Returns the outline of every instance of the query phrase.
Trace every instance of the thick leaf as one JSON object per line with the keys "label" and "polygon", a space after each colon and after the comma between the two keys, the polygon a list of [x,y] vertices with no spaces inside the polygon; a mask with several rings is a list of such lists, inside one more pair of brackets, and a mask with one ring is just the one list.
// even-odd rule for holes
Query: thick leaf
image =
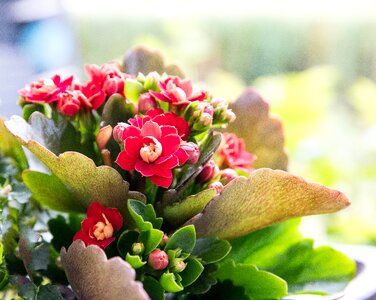
{"label": "thick leaf", "polygon": [[57,300],[64,300],[57,287],[57,286],[52,285],[50,284],[46,284],[48,285],[43,285],[39,287],[36,295],[36,299],[39,300],[50,300],[52,299]]}
{"label": "thick leaf", "polygon": [[143,282],[143,286],[146,292],[147,292],[151,299],[156,300],[164,300],[164,290],[160,284],[157,280],[150,276],[145,276]]}
{"label": "thick leaf", "polygon": [[[27,131],[21,129],[26,127],[30,130],[30,126],[22,119],[14,118],[6,123],[7,128],[17,137],[19,141],[35,155],[52,173],[50,176],[39,175],[41,173],[25,172],[25,183],[32,192],[35,198],[40,201],[45,205],[54,209],[60,209],[66,211],[85,212],[87,208],[93,201],[97,201],[101,204],[107,207],[115,207],[119,209],[124,217],[127,211],[126,203],[128,198],[141,199],[145,199],[142,194],[135,192],[129,192],[129,184],[123,180],[120,174],[113,168],[106,166],[96,167],[93,161],[81,153],[73,152],[66,152],[57,156],[49,150],[36,141],[30,138],[34,135]],[[42,196],[47,193],[46,189],[48,189],[49,200]],[[55,186],[63,194],[58,196]]]}
{"label": "thick leaf", "polygon": [[266,269],[275,265],[278,264],[279,260],[276,254],[283,253],[292,245],[302,240],[302,235],[299,230],[300,219],[296,218],[261,229],[241,237],[231,240],[231,244],[232,248],[230,256],[236,263],[242,263],[253,264],[263,269]]}
{"label": "thick leaf", "polygon": [[186,291],[191,293],[194,294],[203,294],[207,292],[211,287],[217,283],[217,279],[213,275],[218,269],[218,268],[217,264],[208,264],[210,265],[205,265],[205,267],[203,271],[197,280],[192,284],[186,288],[185,289]]}
{"label": "thick leaf", "polygon": [[148,295],[143,288],[141,283],[135,280],[135,271],[131,266],[119,257],[115,257],[108,260],[103,250],[96,246],[90,246],[86,247],[82,241],[76,240],[66,251],[64,247],[61,252],[61,261],[69,281],[78,298],[83,299],[101,300],[104,299],[150,299]]}
{"label": "thick leaf", "polygon": [[195,246],[196,238],[196,234],[195,229],[193,225],[189,225],[181,228],[176,231],[169,239],[166,245],[164,250],[167,251],[171,249],[171,250],[180,249],[184,252],[187,253],[191,253]]}
{"label": "thick leaf", "polygon": [[5,156],[12,157],[15,161],[17,165],[17,167],[21,170],[26,169],[28,166],[27,160],[24,152],[19,142],[7,129],[4,124],[4,120],[0,118],[0,154]]}
{"label": "thick leaf", "polygon": [[185,261],[186,265],[187,264],[185,269],[180,273],[178,274],[182,277],[181,283],[184,287],[188,286],[195,282],[201,274],[203,272],[204,268],[202,264],[196,259],[190,256]]}
{"label": "thick leaf", "polygon": [[0,241],[0,290],[1,290],[7,285],[9,280],[9,276],[8,271],[6,267],[3,255],[3,245]]}
{"label": "thick leaf", "polygon": [[124,93],[125,93],[126,98],[133,102],[134,103],[138,103],[139,98],[141,93],[143,92],[143,85],[138,81],[134,79],[127,79],[125,83]]}
{"label": "thick leaf", "polygon": [[128,253],[127,253],[125,258],[128,263],[135,269],[136,269],[140,268],[146,264],[146,262],[142,261],[141,257],[137,255],[132,255]]}
{"label": "thick leaf", "polygon": [[226,185],[221,194],[214,198],[206,207],[203,212],[191,219],[188,223],[195,224],[198,237],[215,236],[225,239],[232,239],[293,217],[336,212],[348,206],[349,202],[345,195],[338,191],[327,188],[319,184],[309,183],[300,177],[278,170],[264,169],[260,169],[253,172],[248,179],[243,177],[237,178]]}
{"label": "thick leaf", "polygon": [[215,152],[218,148],[222,140],[222,135],[217,132],[210,132],[207,138],[204,143],[200,147],[200,157],[196,164],[192,165],[186,164],[183,168],[181,173],[183,174],[179,181],[174,189],[170,189],[164,193],[162,201],[160,204],[160,209],[175,202],[188,196],[185,192],[189,186],[195,179],[201,171],[204,166],[213,156]]}
{"label": "thick leaf", "polygon": [[255,266],[246,264],[236,264],[230,259],[220,265],[219,270],[216,272],[216,276],[220,281],[231,280],[234,285],[239,287],[243,287],[247,296],[251,299],[279,299],[287,294],[287,285],[284,280],[269,272],[258,270]]}
{"label": "thick leaf", "polygon": [[122,95],[118,94],[113,94],[106,102],[104,106],[102,115],[102,119],[104,123],[103,125],[110,125],[115,128],[118,122],[127,122],[128,119],[134,116],[134,105],[126,101]]}
{"label": "thick leaf", "polygon": [[198,239],[197,238],[195,247],[193,250],[192,255],[196,256],[203,260],[206,264],[218,262],[228,255],[227,254],[231,251],[231,246],[229,242],[225,240],[221,240],[217,238],[208,237],[210,238],[206,238]]}
{"label": "thick leaf", "polygon": [[125,55],[123,63],[123,71],[126,73],[136,75],[140,72],[144,74],[147,74],[154,71],[160,74],[165,72],[168,74],[180,76],[182,78],[184,77],[184,73],[182,71],[178,66],[174,65],[165,65],[164,58],[160,52],[143,46],[138,46],[128,51]]}
{"label": "thick leaf", "polygon": [[167,291],[169,292],[176,293],[181,291],[184,289],[180,282],[180,276],[177,274],[166,272],[162,274],[162,275],[160,278],[160,283],[163,288]]}
{"label": "thick leaf", "polygon": [[163,231],[161,231],[157,229],[153,229],[146,231],[142,231],[140,234],[139,241],[143,243],[145,247],[143,255],[147,255],[153,251],[159,245],[162,240],[164,234]]}
{"label": "thick leaf", "polygon": [[135,200],[129,200],[128,203],[128,208],[131,215],[136,224],[138,229],[142,231],[147,231],[152,229],[153,228],[159,229],[162,225],[163,219],[161,218],[156,217],[156,214],[152,205],[150,204],[146,205],[143,203],[139,201]]}
{"label": "thick leaf", "polygon": [[235,123],[231,123],[226,131],[233,132],[245,140],[246,149],[257,156],[257,160],[252,164],[256,168],[268,168],[286,170],[288,161],[287,156],[284,150],[284,137],[282,125],[279,119],[269,115],[269,106],[256,91],[248,87],[239,98],[233,103],[229,105],[236,115]]}
{"label": "thick leaf", "polygon": [[166,222],[175,227],[179,226],[203,210],[207,204],[217,193],[215,189],[209,189],[201,191],[197,194],[188,196],[183,201],[173,203],[172,205],[167,207],[163,209],[163,217]]}

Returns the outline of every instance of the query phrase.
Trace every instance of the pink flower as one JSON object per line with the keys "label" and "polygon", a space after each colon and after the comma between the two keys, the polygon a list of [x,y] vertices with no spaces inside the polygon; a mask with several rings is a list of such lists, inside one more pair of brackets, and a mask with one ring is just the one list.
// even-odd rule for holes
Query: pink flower
{"label": "pink flower", "polygon": [[129,120],[130,124],[141,127],[135,124],[140,124],[145,122],[149,120],[153,120],[155,122],[160,125],[165,125],[172,126],[176,128],[178,132],[178,134],[183,140],[187,140],[190,132],[190,128],[188,123],[182,118],[171,112],[164,113],[164,111],[160,108],[156,108],[158,109],[149,110],[146,115],[142,118],[138,116],[134,119]]}
{"label": "pink flower", "polygon": [[114,232],[120,230],[123,225],[123,221],[122,217],[119,212],[116,208],[106,208],[97,202],[93,202],[89,207],[87,213],[87,217],[82,223],[82,227],[80,231],[76,233],[73,239],[74,240],[80,239],[84,242],[86,246],[92,245],[96,245],[104,249],[111,243],[115,240],[115,237],[113,236]]}
{"label": "pink flower", "polygon": [[233,169],[229,168],[227,168],[221,171],[221,175],[220,179],[221,183],[225,185],[231,181],[238,177],[238,176],[237,172]]}
{"label": "pink flower", "polygon": [[75,85],[75,89],[79,90],[84,94],[87,99],[86,103],[85,101],[85,106],[91,109],[98,109],[103,103],[105,101],[106,95],[102,88],[98,85],[97,85],[92,82],[89,82],[85,85],[78,85],[80,84]]}
{"label": "pink flower", "polygon": [[86,95],[83,95],[81,91],[77,90],[73,90],[73,91],[66,90],[65,92],[59,94],[58,97],[57,109],[65,115],[68,116],[74,116],[80,109],[82,104],[88,101],[87,100],[85,96]]}
{"label": "pink flower", "polygon": [[250,153],[245,150],[245,145],[243,139],[239,138],[233,133],[224,133],[223,135],[224,139],[220,148],[218,152],[222,163],[222,167],[239,168],[247,170],[251,168],[252,163],[255,161],[256,157]]}
{"label": "pink flower", "polygon": [[138,112],[144,114],[145,114],[150,110],[154,109],[158,107],[158,104],[156,100],[149,94],[151,93],[144,93],[140,95],[138,102]]}
{"label": "pink flower", "polygon": [[214,161],[215,160],[210,160],[203,168],[201,172],[198,174],[197,179],[198,182],[204,183],[209,181],[219,173],[219,169],[216,165]]}
{"label": "pink flower", "polygon": [[171,125],[161,125],[156,122],[149,116],[142,118],[138,116],[136,118],[129,121],[131,125],[125,128],[123,132],[122,139],[124,150],[120,152],[116,162],[122,169],[129,171],[136,170],[144,176],[149,178],[155,184],[162,187],[167,188],[172,184],[172,169],[177,166],[181,166],[187,161],[188,157],[187,153],[181,148],[181,139],[176,128]]}
{"label": "pink flower", "polygon": [[105,92],[107,96],[117,93],[124,95],[124,84],[126,77],[126,75],[120,71],[116,64],[104,64],[101,66],[94,64],[89,65],[85,65],[85,72],[90,79],[88,84],[94,84],[97,88],[97,90],[101,89]]}
{"label": "pink flower", "polygon": [[187,163],[192,164],[198,163],[197,162],[200,156],[200,151],[198,145],[192,142],[182,143],[182,147],[185,151],[188,154],[189,158],[187,161]]}
{"label": "pink flower", "polygon": [[73,76],[67,77],[63,81],[59,75],[55,75],[50,79],[41,79],[32,83],[24,88],[18,91],[19,95],[23,96],[27,102],[40,103],[49,103],[57,101],[57,98],[60,93],[63,92],[71,86],[73,80]]}
{"label": "pink flower", "polygon": [[174,105],[187,105],[191,102],[196,101],[203,101],[206,95],[205,91],[202,91],[196,94],[193,93],[192,83],[190,79],[185,79],[183,80],[176,76],[171,76],[159,83],[160,93],[152,91],[150,91],[150,94],[157,99],[166,102],[170,103]]}

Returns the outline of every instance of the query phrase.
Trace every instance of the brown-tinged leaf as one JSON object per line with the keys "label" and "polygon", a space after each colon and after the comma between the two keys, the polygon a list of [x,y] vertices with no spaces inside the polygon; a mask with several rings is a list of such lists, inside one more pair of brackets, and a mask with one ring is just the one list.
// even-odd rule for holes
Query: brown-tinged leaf
{"label": "brown-tinged leaf", "polygon": [[115,257],[108,260],[104,251],[98,247],[93,245],[86,247],[81,240],[76,240],[72,244],[68,249],[62,248],[61,253],[61,261],[69,282],[78,298],[82,300],[124,299],[135,300],[140,300],[151,299],[143,288],[142,283],[135,280],[136,272],[129,264],[119,257]]}
{"label": "brown-tinged leaf", "polygon": [[232,239],[290,218],[309,215],[332,213],[347,207],[350,203],[346,196],[340,192],[315,183],[308,183],[302,178],[280,170],[274,170],[263,168],[253,172],[248,179],[244,177],[240,177],[227,184],[220,195],[211,200],[202,213],[191,219],[188,223],[195,225],[198,237],[215,236],[224,239]]}
{"label": "brown-tinged leaf", "polygon": [[235,123],[231,123],[226,131],[234,133],[245,140],[247,150],[257,156],[257,160],[254,162],[253,167],[258,168],[267,168],[287,170],[288,159],[284,149],[284,137],[282,125],[280,120],[274,117],[269,115],[269,106],[257,92],[251,88],[247,88],[242,94],[234,103],[229,105],[236,115]]}
{"label": "brown-tinged leaf", "polygon": [[151,49],[147,47],[143,46],[138,46],[126,52],[123,62],[123,71],[126,73],[136,75],[140,72],[144,74],[147,74],[154,71],[160,74],[166,73],[172,75],[178,76],[184,79],[184,73],[179,66],[175,65],[166,65],[163,57],[160,51]]}
{"label": "brown-tinged leaf", "polygon": [[[87,208],[93,201],[97,201],[107,207],[117,207],[123,215],[126,215],[127,209],[127,199],[131,198],[145,201],[144,197],[141,193],[135,192],[129,192],[129,183],[123,180],[122,176],[114,169],[108,166],[102,166],[96,167],[95,163],[91,159],[80,153],[71,151],[62,153],[58,157],[52,152],[33,139],[32,129],[28,123],[21,118],[14,118],[4,124],[8,129],[19,141],[24,146],[32,152],[50,171],[51,175],[41,173],[33,171],[26,171],[23,175],[24,181],[27,186],[32,192],[34,197],[43,204],[53,209],[65,211],[70,211],[85,212]],[[57,193],[53,186],[59,187],[58,191],[61,191],[54,200],[53,195]],[[47,193],[46,189],[51,191]]]}

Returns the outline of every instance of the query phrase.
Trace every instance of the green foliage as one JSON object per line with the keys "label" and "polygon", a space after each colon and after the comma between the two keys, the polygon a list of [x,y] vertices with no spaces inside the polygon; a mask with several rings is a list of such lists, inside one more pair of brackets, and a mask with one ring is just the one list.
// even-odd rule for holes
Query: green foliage
{"label": "green foliage", "polygon": [[165,247],[166,252],[170,249],[180,249],[184,252],[187,253],[191,253],[194,248],[196,242],[196,238],[195,229],[193,225],[189,225],[181,228],[174,232],[173,234],[169,239]]}
{"label": "green foliage", "polygon": [[70,214],[68,221],[61,215],[59,215],[55,218],[51,218],[48,222],[48,226],[49,230],[53,237],[51,241],[51,245],[55,248],[55,250],[59,252],[62,247],[69,247],[73,240],[73,236],[81,229],[81,225],[80,221],[83,220],[78,215]]}
{"label": "green foliage", "polygon": [[243,287],[247,296],[251,299],[279,299],[282,297],[287,295],[287,284],[284,280],[269,272],[259,270],[256,266],[249,264],[234,263],[232,259],[227,259],[225,262],[221,263],[219,269],[215,274],[218,280],[223,281],[230,280],[234,286]]}
{"label": "green foliage", "polygon": [[203,239],[197,239],[196,244],[192,252],[192,255],[199,257],[203,260],[206,264],[215,263],[221,260],[229,254],[231,250],[231,244],[225,240],[221,240],[217,238],[207,238]]}
{"label": "green foliage", "polygon": [[127,79],[125,83],[125,87],[124,91],[126,98],[135,103],[138,103],[138,100],[143,90],[143,86],[139,81],[132,79]]}
{"label": "green foliage", "polygon": [[128,203],[128,207],[129,211],[137,226],[140,230],[152,230],[150,229],[155,228],[159,229],[162,225],[163,219],[161,218],[156,217],[156,214],[152,205],[150,204],[146,205],[139,201],[131,199]]}

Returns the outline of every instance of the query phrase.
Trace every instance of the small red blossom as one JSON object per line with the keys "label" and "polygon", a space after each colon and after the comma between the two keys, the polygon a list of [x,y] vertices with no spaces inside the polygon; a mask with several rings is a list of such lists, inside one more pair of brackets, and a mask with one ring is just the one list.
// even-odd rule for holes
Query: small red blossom
{"label": "small red blossom", "polygon": [[221,162],[221,167],[238,168],[246,170],[251,169],[251,166],[257,157],[250,153],[245,150],[245,145],[244,140],[238,137],[232,133],[224,133],[223,136],[224,137],[223,142],[218,152]]}
{"label": "small red blossom", "polygon": [[145,114],[150,110],[152,110],[158,107],[158,104],[154,97],[152,97],[150,93],[147,92],[140,95],[138,102],[138,112],[144,114]]}
{"label": "small red blossom", "polygon": [[155,184],[167,188],[172,184],[172,170],[174,167],[183,165],[188,159],[188,155],[181,147],[182,140],[179,135],[177,128],[172,125],[160,125],[149,116],[141,117],[136,115],[136,118],[129,120],[130,126],[124,128],[122,136],[122,141],[124,146],[124,150],[120,152],[116,162],[122,169],[129,171],[136,170],[144,176],[149,178]]}
{"label": "small red blossom", "polygon": [[68,89],[72,84],[73,76],[68,77],[62,80],[60,75],[55,75],[49,79],[41,79],[34,82],[22,89],[18,91],[19,95],[23,96],[27,102],[40,103],[51,103],[57,101],[58,95]]}
{"label": "small red blossom", "polygon": [[80,109],[82,104],[86,102],[87,102],[87,98],[83,95],[81,91],[77,90],[73,90],[73,91],[66,90],[66,91],[59,94],[58,96],[57,109],[62,113],[67,116],[73,116],[77,114]]}
{"label": "small red blossom", "polygon": [[198,93],[193,93],[192,81],[189,79],[183,79],[183,80],[176,76],[171,76],[159,83],[160,93],[152,91],[149,93],[158,100],[170,103],[173,105],[181,106],[182,105],[187,105],[191,102],[196,101],[203,101],[206,95],[206,91],[202,91]]}
{"label": "small red blossom", "polygon": [[215,160],[210,160],[203,168],[201,172],[198,174],[197,179],[198,182],[204,183],[209,181],[219,173],[219,169],[216,165],[214,161]]}
{"label": "small red blossom", "polygon": [[87,218],[83,220],[81,230],[74,235],[73,241],[79,239],[83,241],[86,246],[92,245],[96,245],[103,249],[104,249],[111,243],[115,240],[115,237],[113,236],[114,232],[120,230],[123,225],[123,221],[122,217],[119,212],[116,208],[106,208],[97,202],[93,202],[89,207],[87,213]]}
{"label": "small red blossom", "polygon": [[85,72],[90,79],[87,85],[95,85],[97,90],[102,89],[106,95],[109,96],[115,93],[118,93],[124,95],[124,83],[127,75],[121,72],[116,64],[104,64],[101,66],[94,64],[89,65],[85,65]]}
{"label": "small red blossom", "polygon": [[92,82],[89,82],[84,85],[77,84],[75,87],[76,90],[80,90],[85,96],[87,100],[84,105],[88,108],[96,110],[97,109],[102,105],[105,100],[106,96],[105,92],[104,91],[101,87],[100,85],[96,85],[96,84]]}

